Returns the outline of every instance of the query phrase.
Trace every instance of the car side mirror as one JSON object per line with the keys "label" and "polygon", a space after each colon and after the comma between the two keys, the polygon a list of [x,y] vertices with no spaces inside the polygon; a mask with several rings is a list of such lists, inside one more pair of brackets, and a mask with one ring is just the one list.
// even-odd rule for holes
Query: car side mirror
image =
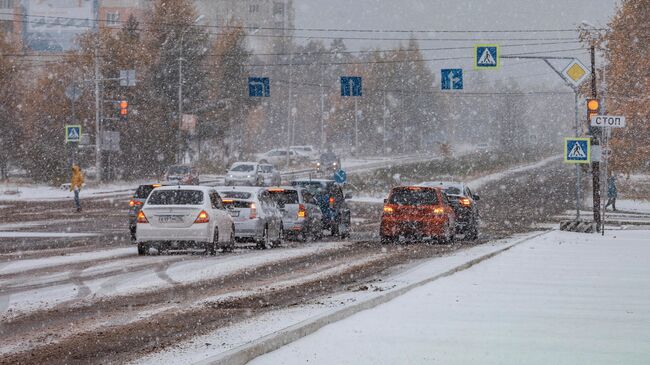
{"label": "car side mirror", "polygon": [[480,199],[479,195],[474,194],[472,198],[474,199],[472,200],[479,201]]}
{"label": "car side mirror", "polygon": [[344,196],[345,199],[350,199],[354,196],[352,194],[348,192],[348,194],[347,192]]}
{"label": "car side mirror", "polygon": [[388,201],[388,199],[383,199],[383,203],[386,204]]}

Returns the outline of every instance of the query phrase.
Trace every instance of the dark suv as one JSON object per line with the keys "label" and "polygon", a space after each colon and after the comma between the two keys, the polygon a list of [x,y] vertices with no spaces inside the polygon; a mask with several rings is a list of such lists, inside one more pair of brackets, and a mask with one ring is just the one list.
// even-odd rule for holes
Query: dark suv
{"label": "dark suv", "polygon": [[133,196],[129,202],[129,210],[128,214],[129,220],[129,229],[132,241],[136,241],[137,216],[142,207],[152,190],[162,185],[158,183],[153,183],[151,184],[144,184],[139,186],[136,190]]}
{"label": "dark suv", "polygon": [[456,233],[464,235],[465,239],[474,240],[478,238],[479,233],[480,217],[477,203],[480,199],[478,195],[474,194],[466,184],[460,182],[438,181],[433,182],[427,182],[420,184],[421,186],[434,187],[438,187],[442,189],[448,198],[456,214]]}
{"label": "dark suv", "polygon": [[333,180],[319,179],[305,179],[291,181],[291,185],[295,187],[302,187],[313,195],[317,202],[323,215],[322,219],[323,229],[330,230],[332,236],[338,236],[342,238],[348,237],[350,233],[351,221],[351,216],[349,208],[345,200],[351,197],[349,194],[344,195],[342,187]]}

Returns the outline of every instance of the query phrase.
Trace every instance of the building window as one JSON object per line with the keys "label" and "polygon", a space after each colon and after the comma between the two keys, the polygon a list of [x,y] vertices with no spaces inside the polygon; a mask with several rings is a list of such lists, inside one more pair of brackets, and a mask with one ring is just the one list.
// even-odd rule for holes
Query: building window
{"label": "building window", "polygon": [[106,14],[106,25],[109,26],[114,26],[118,25],[119,19],[119,14],[118,12],[114,12],[112,13],[110,12]]}
{"label": "building window", "polygon": [[284,15],[284,3],[279,2],[275,2],[273,6],[273,15]]}
{"label": "building window", "polygon": [[252,4],[254,5],[249,5],[249,11],[250,13],[254,13],[259,12],[259,4]]}
{"label": "building window", "polygon": [[0,8],[6,9],[10,8],[14,8],[14,0],[0,0]]}

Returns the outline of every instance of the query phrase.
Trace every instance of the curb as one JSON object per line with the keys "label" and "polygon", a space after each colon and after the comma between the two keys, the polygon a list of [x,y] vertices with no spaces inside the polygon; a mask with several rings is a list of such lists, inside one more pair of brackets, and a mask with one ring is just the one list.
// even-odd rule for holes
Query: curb
{"label": "curb", "polygon": [[370,309],[390,301],[412,290],[442,278],[447,277],[470,268],[475,265],[500,254],[522,243],[550,232],[545,231],[519,239],[503,248],[473,259],[442,273],[408,285],[402,288],[387,292],[378,296],[340,309],[311,318],[281,330],[265,336],[259,339],[233,349],[207,358],[194,364],[199,365],[243,365],[260,356],[273,351],[315,332],[326,325],[342,320],[362,311]]}

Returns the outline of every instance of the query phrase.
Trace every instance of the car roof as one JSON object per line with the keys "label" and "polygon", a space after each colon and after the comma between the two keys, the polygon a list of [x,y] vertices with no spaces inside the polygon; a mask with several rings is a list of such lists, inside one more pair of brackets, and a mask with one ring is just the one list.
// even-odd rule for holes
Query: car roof
{"label": "car roof", "polygon": [[465,184],[461,183],[462,182],[446,181],[428,181],[418,184],[418,186],[435,187],[447,188],[451,187],[455,187],[463,191]]}
{"label": "car roof", "polygon": [[259,187],[239,186],[219,186],[214,188],[219,192],[234,191],[253,193],[256,193],[266,188]]}
{"label": "car roof", "polygon": [[289,186],[272,186],[265,189],[268,191],[270,191],[275,189],[277,190],[281,189],[286,190],[293,190],[297,191],[304,190],[304,188],[303,187]]}
{"label": "car roof", "polygon": [[241,161],[239,162],[234,162],[231,166],[230,168],[232,168],[236,166],[243,165],[257,165],[260,163],[254,162]]}
{"label": "car roof", "polygon": [[154,189],[158,191],[163,190],[196,190],[206,192],[211,191],[209,190],[214,190],[214,187],[197,185],[164,185]]}
{"label": "car roof", "polygon": [[415,190],[424,189],[435,190],[439,190],[442,188],[438,186],[426,186],[419,184],[417,185],[404,185],[398,186],[391,188],[391,192],[393,190],[398,190],[411,189]]}

